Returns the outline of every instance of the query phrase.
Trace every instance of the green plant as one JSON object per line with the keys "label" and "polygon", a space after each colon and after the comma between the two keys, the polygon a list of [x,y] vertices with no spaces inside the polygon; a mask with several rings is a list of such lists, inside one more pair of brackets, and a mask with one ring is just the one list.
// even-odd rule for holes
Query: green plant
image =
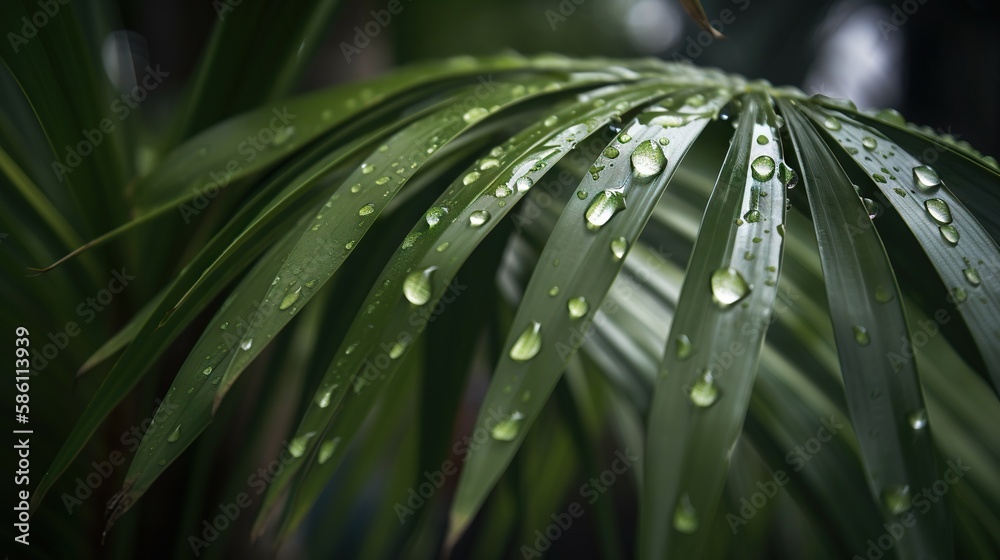
{"label": "green plant", "polygon": [[[121,118],[106,130],[108,85],[95,68],[103,17],[66,8],[43,35],[5,51],[1,224],[13,238],[3,252],[6,333],[36,315],[97,317],[106,329],[85,329],[61,360],[102,379],[55,447],[30,503],[54,527],[64,526],[51,490],[112,412],[136,389],[165,398],[108,506],[108,525],[128,522],[127,511],[179,462],[188,471],[183,512],[146,518],[177,525],[177,554],[226,554],[201,526],[260,482],[261,507],[252,533],[280,543],[295,533],[334,481],[315,523],[339,529],[357,515],[367,534],[311,532],[314,550],[350,551],[364,557],[433,556],[449,520],[445,549],[466,546],[475,557],[512,535],[530,549],[575,489],[572,476],[601,473],[615,456],[644,451],[627,476],[638,484],[639,518],[634,548],[640,558],[727,556],[740,547],[761,551],[774,530],[740,511],[743,501],[786,474],[788,495],[757,507],[816,538],[796,549],[804,555],[862,555],[884,531],[902,558],[993,557],[1000,546],[1000,448],[994,428],[1000,382],[996,161],[951,138],[907,124],[896,111],[862,112],[850,103],[707,70],[655,61],[577,60],[554,56],[461,57],[404,69],[375,80],[284,100],[301,69],[298,44],[313,48],[319,32],[306,16],[327,21],[333,3],[319,2],[273,22],[286,33],[250,47],[261,67],[243,68],[222,51],[276,12],[259,1],[223,19],[167,133],[152,138],[135,119]],[[620,557],[631,525],[617,521],[609,498],[592,505],[603,556]],[[140,279],[109,306],[117,315],[76,311],[121,268]],[[32,385],[54,403],[67,401],[66,374],[46,370]],[[963,473],[941,502],[919,497],[950,471]],[[286,431],[289,441],[280,472],[249,478],[277,455]],[[435,488],[424,506],[406,502],[408,490],[429,481]],[[485,394],[465,388],[483,367],[493,368]],[[222,474],[210,474],[221,449],[239,451]],[[4,22],[30,15],[30,3],[5,5]],[[478,407],[478,418],[454,431],[464,402]],[[808,447],[824,419],[830,436],[816,452]],[[40,275],[25,277],[23,267],[59,261]],[[382,492],[362,492],[388,466]],[[489,499],[474,538],[460,540]],[[122,537],[114,549],[128,556],[131,545]],[[57,546],[84,547],[87,540],[72,539]],[[34,415],[54,418],[43,401]]]}

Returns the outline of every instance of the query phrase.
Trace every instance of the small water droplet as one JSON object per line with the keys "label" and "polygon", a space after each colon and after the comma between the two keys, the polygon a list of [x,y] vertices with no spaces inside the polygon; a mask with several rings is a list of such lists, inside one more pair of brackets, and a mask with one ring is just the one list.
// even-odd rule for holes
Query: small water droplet
{"label": "small water droplet", "polygon": [[886,487],[882,493],[882,499],[883,503],[890,514],[895,515],[901,514],[907,511],[911,508],[911,499],[910,490],[908,485],[892,485]]}
{"label": "small water droplet", "polygon": [[628,248],[628,243],[625,237],[617,237],[611,241],[610,245],[611,251],[615,259],[619,259],[623,258]]}
{"label": "small water droplet", "polygon": [[838,119],[832,116],[829,116],[825,118],[823,125],[829,130],[836,131],[841,129],[841,124]]}
{"label": "small water droplet", "polygon": [[933,198],[925,201],[925,208],[932,219],[940,225],[950,224],[952,222],[952,218],[949,206],[946,202],[938,198]]}
{"label": "small water droplet", "polygon": [[760,221],[763,215],[757,210],[749,210],[744,216],[746,222],[752,223],[756,223]]}
{"label": "small water droplet", "polygon": [[870,343],[870,336],[866,328],[861,326],[856,325],[852,327],[853,335],[856,343],[862,346],[868,346]]}
{"label": "small water droplet", "polygon": [[759,135],[756,139],[757,144],[760,145],[766,145],[769,143],[769,139],[764,135]]}
{"label": "small water droplet", "polygon": [[488,111],[481,107],[473,107],[465,112],[463,115],[463,119],[466,123],[471,124],[483,118],[488,115]]}
{"label": "small water droplet", "polygon": [[315,432],[311,431],[294,438],[292,440],[289,444],[288,450],[291,455],[296,458],[300,457],[305,453],[308,441],[315,435]]}
{"label": "small water droplet", "polygon": [[426,304],[429,300],[431,296],[431,276],[438,267],[432,266],[422,270],[416,270],[408,274],[404,280],[403,285],[403,292],[407,300],[411,303],[418,306]]}
{"label": "small water droplet", "polygon": [[441,206],[432,206],[425,214],[425,220],[429,227],[432,228],[436,226],[444,217],[448,212],[448,208]]}
{"label": "small water droplet", "polygon": [[617,158],[620,154],[619,150],[613,146],[609,146],[603,151],[603,155],[608,158],[611,159]]}
{"label": "small water droplet", "polygon": [[689,496],[685,493],[680,498],[676,506],[673,518],[673,526],[677,531],[687,534],[692,534],[698,529],[699,523],[696,511],[690,501]]}
{"label": "small water droplet", "polygon": [[874,200],[867,198],[863,198],[862,200],[869,218],[873,220],[878,217],[881,212],[881,208],[879,206]]}
{"label": "small water droplet", "polygon": [[361,164],[362,173],[368,175],[366,174],[370,174],[374,172],[374,167],[370,164],[366,162]]}
{"label": "small water droplet", "polygon": [[632,153],[631,158],[631,162],[634,172],[636,178],[642,180],[649,180],[662,172],[667,164],[667,160],[660,146],[650,140],[646,140],[639,145]]}
{"label": "small water droplet", "polygon": [[549,296],[553,297],[557,296],[560,291],[559,287],[556,284],[549,289],[548,294]]}
{"label": "small water droplet", "polygon": [[181,433],[181,426],[177,425],[174,430],[170,433],[166,439],[166,442],[173,443],[179,440]]}
{"label": "small water droplet", "polygon": [[543,120],[543,124],[544,126],[549,127],[553,126],[558,123],[559,118],[555,115],[552,115]]}
{"label": "small water droplet", "polygon": [[327,408],[331,401],[333,391],[339,386],[336,384],[332,384],[316,394],[315,399],[315,403],[321,408]]}
{"label": "small water droplet", "polygon": [[524,176],[519,178],[515,182],[515,186],[518,192],[522,192],[526,191],[532,187],[534,183],[530,177]]}
{"label": "small water droplet", "polygon": [[758,157],[752,162],[751,167],[752,175],[754,179],[761,182],[768,181],[773,177],[775,170],[775,162],[771,157],[764,155]]}
{"label": "small water droplet", "polygon": [[570,319],[578,319],[586,315],[589,310],[589,304],[583,296],[568,299],[567,306]]}
{"label": "small water droplet", "polygon": [[872,137],[867,136],[862,138],[862,145],[866,150],[871,151],[877,149],[877,143],[876,139]]}
{"label": "small water droplet", "polygon": [[623,144],[629,143],[632,139],[632,138],[629,134],[622,132],[618,137],[618,141]]}
{"label": "small water droplet", "polygon": [[939,232],[941,236],[950,246],[956,246],[960,238],[959,231],[952,225],[943,225],[939,227]]}
{"label": "small water droplet", "polygon": [[928,422],[926,409],[920,409],[915,411],[908,416],[908,423],[913,430],[921,430],[927,426]]}
{"label": "small water droplet", "polygon": [[242,342],[240,346],[243,351],[248,351],[251,349],[253,341],[252,339],[247,339]]}
{"label": "small water droplet", "polygon": [[445,251],[450,246],[450,242],[443,242],[436,248],[436,252],[441,253]]}
{"label": "small water droplet", "polygon": [[301,286],[293,291],[288,292],[283,298],[279,305],[279,310],[284,310],[292,306],[298,299],[300,295],[301,291]]}
{"label": "small water droplet", "polygon": [[495,198],[504,198],[511,195],[513,191],[510,187],[505,184],[502,184],[496,187],[493,194]]}
{"label": "small water droplet", "polygon": [[483,225],[488,222],[491,217],[490,213],[485,210],[479,210],[471,213],[469,219],[471,227],[479,227]]}
{"label": "small water droplet", "polygon": [[331,458],[337,447],[341,439],[340,437],[335,437],[322,443],[319,449],[317,460],[319,464],[323,464]]}
{"label": "small water droplet", "polygon": [[366,216],[371,214],[374,212],[375,208],[374,204],[368,203],[360,208],[358,212],[358,216]]}
{"label": "small water droplet", "polygon": [[282,144],[290,138],[294,133],[296,129],[292,126],[286,126],[275,132],[273,142],[275,146]]}
{"label": "small water droplet", "polygon": [[676,338],[676,358],[682,361],[688,359],[693,352],[694,349],[689,337],[685,334],[682,334]]}
{"label": "small water droplet", "polygon": [[541,324],[536,321],[532,321],[522,332],[511,347],[509,352],[509,356],[513,361],[524,362],[530,360],[540,351],[542,342],[541,335]]}
{"label": "small water droplet", "polygon": [[967,268],[963,270],[963,272],[965,277],[969,284],[975,287],[981,285],[981,278],[979,273],[976,268]]}
{"label": "small water droplet", "polygon": [[689,391],[689,397],[692,403],[699,407],[706,408],[715,403],[719,397],[719,390],[714,377],[710,369],[704,369]]}
{"label": "small water droplet", "polygon": [[395,342],[391,347],[388,354],[389,354],[390,359],[398,359],[404,352],[407,346],[401,342]]}
{"label": "small water droplet", "polygon": [[726,308],[736,303],[744,298],[751,292],[751,288],[747,283],[745,279],[740,272],[730,266],[729,268],[720,268],[713,272],[711,279],[711,288],[714,300],[720,307]]}
{"label": "small water droplet", "polygon": [[877,302],[882,303],[886,303],[890,301],[894,298],[893,292],[885,286],[880,284],[876,287],[875,294],[875,298]]}
{"label": "small water droplet", "polygon": [[958,287],[952,288],[951,293],[953,298],[955,302],[961,303],[967,300],[967,295],[966,291],[963,288]]}
{"label": "small water droplet", "polygon": [[480,174],[478,171],[472,171],[464,176],[463,180],[463,184],[467,186],[473,183],[480,178]]}
{"label": "small water droplet", "polygon": [[494,425],[490,432],[492,438],[499,441],[512,441],[517,437],[519,430],[521,421],[524,417],[523,414],[515,410],[511,415]]}
{"label": "small water droplet", "polygon": [[617,213],[625,209],[626,205],[625,198],[621,192],[616,190],[604,190],[596,195],[585,213],[585,218],[590,227],[596,228],[604,225]]}

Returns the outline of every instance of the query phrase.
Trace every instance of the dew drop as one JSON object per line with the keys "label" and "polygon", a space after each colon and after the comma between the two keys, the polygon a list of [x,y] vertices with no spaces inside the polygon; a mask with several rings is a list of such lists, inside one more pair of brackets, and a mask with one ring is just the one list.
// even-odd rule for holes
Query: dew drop
{"label": "dew drop", "polygon": [[693,352],[693,346],[689,338],[686,334],[682,334],[676,338],[676,358],[682,361],[688,359]]}
{"label": "dew drop", "polygon": [[596,228],[604,225],[617,213],[625,209],[626,205],[624,196],[620,191],[612,190],[604,190],[596,195],[585,213],[585,218],[590,226]]}
{"label": "dew drop", "polygon": [[494,197],[499,198],[504,198],[511,195],[513,191],[509,186],[503,184],[498,186],[497,186],[493,193]]}
{"label": "dew drop", "polygon": [[759,135],[756,139],[757,144],[761,145],[765,145],[769,143],[769,139],[764,135]]}
{"label": "dew drop", "polygon": [[586,315],[589,310],[589,304],[583,296],[568,299],[567,306],[570,319],[578,319]]}
{"label": "dew drop", "polygon": [[937,189],[941,184],[941,180],[937,172],[931,166],[918,166],[913,168],[913,177],[916,185],[919,190],[925,193],[930,193]]}
{"label": "dew drop", "polygon": [[340,441],[341,437],[336,437],[322,443],[319,449],[317,460],[319,464],[323,464],[331,458],[337,447]]}
{"label": "dew drop", "polygon": [[956,246],[960,238],[960,235],[957,229],[952,225],[943,225],[939,227],[939,232],[941,236],[950,246]]}
{"label": "dew drop", "polygon": [[290,138],[294,133],[296,129],[292,126],[286,126],[275,132],[272,144],[276,146],[282,144]]}
{"label": "dew drop", "polygon": [[368,203],[360,208],[358,212],[358,216],[366,216],[371,214],[374,212],[375,208],[374,204]]}
{"label": "dew drop", "polygon": [[870,343],[870,336],[866,328],[861,326],[856,325],[852,327],[853,335],[856,343],[862,346],[868,346]]}
{"label": "dew drop", "polygon": [[481,107],[473,107],[465,112],[463,115],[463,119],[466,123],[471,124],[483,118],[488,114],[487,110]]}
{"label": "dew drop", "polygon": [[979,273],[976,268],[967,268],[963,270],[963,272],[965,277],[969,284],[975,287],[979,286],[981,282],[981,278]]}
{"label": "dew drop", "polygon": [[532,187],[534,183],[532,179],[526,176],[522,176],[515,181],[515,186],[518,192],[522,192],[526,191]]}
{"label": "dew drop", "polygon": [[618,141],[623,144],[629,143],[632,139],[632,138],[629,134],[622,132],[618,137]]}
{"label": "dew drop", "polygon": [[479,210],[471,213],[469,219],[471,227],[479,227],[483,225],[489,221],[491,217],[490,213],[485,210]]}
{"label": "dew drop", "polygon": [[755,180],[763,182],[769,180],[773,177],[775,170],[775,162],[771,157],[764,155],[758,157],[752,162],[751,167],[752,175]]}
{"label": "dew drop", "polygon": [[689,397],[692,403],[699,407],[706,408],[712,405],[718,400],[719,394],[719,390],[714,377],[710,369],[704,369],[689,391]]}
{"label": "dew drop", "polygon": [[541,324],[536,321],[532,321],[524,330],[515,341],[509,352],[509,356],[513,361],[524,362],[530,360],[540,351],[542,342],[541,335]]}
{"label": "dew drop", "polygon": [[287,293],[282,300],[279,305],[279,310],[284,310],[292,306],[299,298],[301,291],[301,286],[296,289]]}
{"label": "dew drop", "polygon": [[441,206],[432,206],[425,214],[425,220],[429,227],[431,228],[436,227],[448,212],[448,208]]}
{"label": "dew drop", "polygon": [[252,339],[248,339],[244,341],[243,341],[240,346],[243,351],[248,351],[251,349],[253,341]]}
{"label": "dew drop", "polygon": [[617,237],[611,241],[610,245],[611,251],[615,258],[615,259],[619,259],[623,258],[628,248],[628,243],[625,237]]}
{"label": "dew drop", "polygon": [[824,125],[828,130],[836,131],[841,129],[841,125],[838,119],[832,116],[828,116],[824,121]]}
{"label": "dew drop", "polygon": [[611,146],[609,146],[603,151],[603,155],[608,158],[611,159],[617,158],[620,154],[619,150]]}
{"label": "dew drop", "polygon": [[289,444],[288,450],[293,457],[298,458],[302,456],[305,452],[308,441],[315,435],[315,432],[311,431],[294,438],[292,440]]}
{"label": "dew drop", "polygon": [[632,153],[631,158],[631,163],[634,171],[635,177],[641,180],[648,180],[654,177],[663,171],[666,165],[667,160],[660,146],[650,140],[646,140],[639,145]]}
{"label": "dew drop", "polygon": [[431,296],[431,276],[438,267],[432,266],[422,270],[413,271],[406,276],[403,283],[403,292],[405,297],[411,303],[418,306],[426,304],[429,300]]}
{"label": "dew drop", "polygon": [[908,423],[913,430],[921,430],[927,426],[928,422],[926,409],[920,409],[913,412],[908,416]]}
{"label": "dew drop", "polygon": [[510,416],[500,421],[491,429],[490,434],[493,439],[500,441],[512,441],[517,437],[519,430],[521,421],[524,417],[523,414],[515,410]]}
{"label": "dew drop", "polygon": [[877,141],[872,137],[867,136],[862,138],[862,145],[866,150],[871,151],[875,150],[877,147]]}
{"label": "dew drop", "polygon": [[179,440],[181,433],[181,427],[179,424],[168,436],[166,439],[166,442],[173,443]]}
{"label": "dew drop", "polygon": [[553,126],[558,123],[558,117],[554,115],[547,117],[543,122],[544,126],[549,127]]}
{"label": "dew drop", "polygon": [[751,223],[756,223],[760,221],[763,215],[757,210],[749,210],[744,216],[745,221]]}
{"label": "dew drop", "polygon": [[558,286],[554,285],[549,289],[548,294],[551,298],[557,296],[560,290]]}
{"label": "dew drop", "polygon": [[932,219],[940,225],[946,225],[952,223],[952,218],[949,206],[946,202],[938,198],[933,198],[925,201],[925,208]]}
{"label": "dew drop", "polygon": [[956,288],[952,288],[951,292],[952,298],[956,303],[961,303],[967,300],[967,293],[963,288],[957,287]]}
{"label": "dew drop", "polygon": [[730,266],[729,268],[720,268],[713,272],[711,279],[711,288],[714,301],[721,307],[726,308],[736,303],[748,295],[751,290],[745,279],[740,272]]}
{"label": "dew drop", "polygon": [[875,294],[875,298],[877,302],[882,303],[886,303],[890,301],[894,298],[893,292],[881,284],[876,287]]}
{"label": "dew drop", "polygon": [[683,494],[679,500],[675,509],[673,520],[673,526],[677,531],[687,534],[692,534],[697,530],[699,523],[696,510],[693,507],[687,494]]}
{"label": "dew drop", "polygon": [[436,252],[441,253],[445,251],[450,246],[450,242],[443,242],[436,248]]}
{"label": "dew drop", "polygon": [[327,408],[331,401],[333,391],[339,386],[334,384],[333,384],[318,392],[314,399],[316,404],[321,408]]}
{"label": "dew drop", "polygon": [[882,501],[887,510],[893,515],[897,515],[908,511],[911,507],[911,498],[909,486],[905,485],[893,485],[885,488],[882,493]]}
{"label": "dew drop", "polygon": [[472,171],[464,176],[463,180],[463,184],[467,186],[473,183],[480,178],[480,174],[478,171]]}
{"label": "dew drop", "polygon": [[398,359],[404,352],[407,346],[401,342],[397,342],[392,345],[389,351],[389,355],[390,359]]}

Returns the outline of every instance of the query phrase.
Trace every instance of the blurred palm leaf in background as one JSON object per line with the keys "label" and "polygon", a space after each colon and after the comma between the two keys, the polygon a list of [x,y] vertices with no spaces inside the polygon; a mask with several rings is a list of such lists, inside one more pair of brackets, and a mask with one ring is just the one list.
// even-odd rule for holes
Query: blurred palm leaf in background
{"label": "blurred palm leaf in background", "polygon": [[36,28],[3,48],[0,160],[4,333],[25,325],[32,335],[33,545],[34,557],[264,557],[272,554],[350,557],[808,557],[994,558],[1000,551],[1000,320],[998,163],[952,137],[910,124],[894,110],[860,111],[853,103],[680,63],[506,54],[416,64],[369,81],[289,97],[333,18],[335,2],[316,0],[291,11],[252,1],[218,5],[220,20],[165,127],[149,127],[140,115],[145,98],[171,75],[146,59],[135,36],[114,31],[111,6],[60,5],[42,19],[31,2],[5,3],[2,22]]}

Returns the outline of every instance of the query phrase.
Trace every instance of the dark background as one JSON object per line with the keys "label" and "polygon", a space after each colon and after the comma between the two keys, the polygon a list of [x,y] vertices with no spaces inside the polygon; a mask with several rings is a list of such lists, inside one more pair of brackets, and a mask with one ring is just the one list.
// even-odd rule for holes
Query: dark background
{"label": "dark background", "polygon": [[[862,108],[895,107],[910,121],[953,134],[988,155],[1000,154],[1000,22],[1000,4],[993,0],[905,0],[885,1],[707,0],[702,3],[710,20],[721,22],[725,40],[711,40],[685,15],[678,0],[401,0],[402,9],[359,54],[347,61],[341,47],[372,19],[371,10],[385,10],[389,0],[344,1],[333,16],[328,37],[302,83],[302,91],[377,75],[396,66],[419,60],[465,54],[493,54],[508,49],[527,54],[554,52],[575,56],[646,57],[686,60],[782,85],[794,85],[808,92],[851,98]],[[172,3],[138,2],[124,15],[125,25],[145,38],[148,57],[183,76],[191,72],[217,15],[208,1],[186,0]],[[165,107],[178,90],[158,96]]]}

